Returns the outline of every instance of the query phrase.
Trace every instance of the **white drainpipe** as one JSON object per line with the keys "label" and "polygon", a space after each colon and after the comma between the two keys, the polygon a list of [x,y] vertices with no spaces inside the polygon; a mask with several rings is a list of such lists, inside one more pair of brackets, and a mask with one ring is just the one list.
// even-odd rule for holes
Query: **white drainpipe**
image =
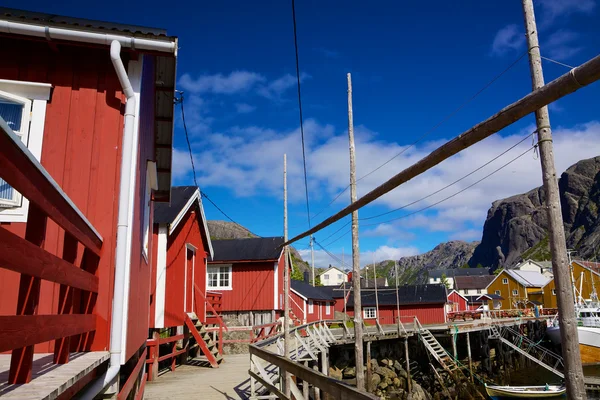
{"label": "white drainpipe", "polygon": [[124,305],[126,296],[127,264],[128,232],[130,228],[129,224],[131,220],[129,204],[132,195],[131,190],[131,172],[135,167],[134,151],[135,137],[136,101],[134,92],[120,55],[121,45],[119,41],[115,40],[111,43],[110,52],[111,59],[126,98],[121,165],[119,195],[119,210],[118,214],[115,273],[114,292],[112,308],[112,318],[110,334],[110,362],[109,367],[105,374],[94,382],[81,397],[81,399],[92,399],[104,388],[112,383],[119,373],[121,365],[121,354],[123,350],[122,338]]}

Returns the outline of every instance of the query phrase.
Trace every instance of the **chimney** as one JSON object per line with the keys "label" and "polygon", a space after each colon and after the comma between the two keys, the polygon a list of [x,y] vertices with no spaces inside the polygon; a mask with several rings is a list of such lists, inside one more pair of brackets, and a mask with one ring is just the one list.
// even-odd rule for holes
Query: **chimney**
{"label": "chimney", "polygon": [[309,276],[309,272],[307,271],[305,271],[304,274],[304,282],[308,284],[310,284]]}
{"label": "chimney", "polygon": [[348,272],[347,277],[348,275],[348,282],[352,282],[352,278],[353,272]]}

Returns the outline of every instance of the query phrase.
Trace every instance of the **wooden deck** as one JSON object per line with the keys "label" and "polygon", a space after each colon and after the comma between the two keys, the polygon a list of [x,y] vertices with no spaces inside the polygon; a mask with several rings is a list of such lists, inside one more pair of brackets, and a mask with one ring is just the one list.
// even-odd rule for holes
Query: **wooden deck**
{"label": "wooden deck", "polygon": [[248,373],[249,367],[249,354],[244,354],[226,356],[224,363],[220,364],[219,368],[208,368],[191,361],[186,365],[180,366],[173,372],[165,373],[156,380],[146,384],[144,400],[170,400],[200,398],[204,400],[217,399],[248,399],[250,395],[250,382]]}
{"label": "wooden deck", "polygon": [[66,391],[99,365],[108,360],[110,356],[110,352],[84,352],[80,353],[70,353],[68,364],[53,364],[53,354],[34,354],[34,358],[31,383],[25,384],[19,384],[11,385],[7,384],[10,365],[11,354],[0,354],[0,390],[1,399],[38,400],[50,400],[54,399]]}

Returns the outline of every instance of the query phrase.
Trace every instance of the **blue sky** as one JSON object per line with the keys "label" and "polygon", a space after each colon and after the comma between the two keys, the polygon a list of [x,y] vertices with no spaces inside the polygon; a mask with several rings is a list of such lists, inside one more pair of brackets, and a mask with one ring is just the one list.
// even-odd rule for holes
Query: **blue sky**
{"label": "blue sky", "polygon": [[[403,150],[402,154],[358,183],[360,196],[443,143],[528,93],[531,87],[526,56],[484,92],[449,119],[443,120],[525,52],[521,1],[483,1],[411,3],[386,1],[367,3],[361,1],[337,2],[298,1],[296,5],[311,214],[318,214],[348,183],[346,72],[352,73],[354,90],[354,118],[357,141],[357,174],[360,178]],[[288,154],[291,236],[307,229],[297,102],[291,6],[289,1],[265,1],[177,2],[169,6],[157,1],[48,3],[34,0],[26,4],[30,10],[163,28],[179,38],[178,89],[185,91],[185,109],[200,187],[235,220],[261,236],[282,235],[282,153]],[[449,239],[478,240],[491,201],[530,190],[542,183],[539,162],[531,152],[485,180],[446,201],[435,203],[466,187],[522,153],[532,144],[529,138],[518,147],[456,185],[404,209],[379,218],[361,221],[361,257],[363,263],[424,252]],[[542,55],[575,67],[596,55],[599,47],[598,0],[535,0]],[[399,188],[359,212],[361,218],[383,213],[421,199],[472,171],[533,132],[535,120],[530,116]],[[561,172],[579,159],[600,155],[600,118],[597,107],[600,87],[597,83],[551,105],[557,166]],[[174,183],[193,184],[183,129],[179,120],[175,132]],[[340,229],[349,219],[344,219],[314,236],[334,254],[351,251],[349,227]],[[313,219],[314,224],[349,203],[347,192]],[[544,60],[546,81],[568,72],[568,68]],[[205,200],[205,211],[210,219],[224,219],[217,210]],[[321,251],[317,251],[317,265],[337,264]],[[428,136],[411,149],[406,147],[427,132]],[[3,5],[18,8],[23,3],[9,0]],[[308,247],[306,238],[296,246],[301,250]],[[405,216],[430,205],[428,210]]]}

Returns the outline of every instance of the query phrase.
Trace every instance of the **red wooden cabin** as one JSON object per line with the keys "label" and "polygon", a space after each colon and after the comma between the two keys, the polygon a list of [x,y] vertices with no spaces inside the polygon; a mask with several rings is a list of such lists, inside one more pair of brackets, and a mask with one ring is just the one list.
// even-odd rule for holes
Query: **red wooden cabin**
{"label": "red wooden cabin", "polygon": [[[14,10],[0,9],[0,46],[5,54],[0,65],[0,297],[0,353],[0,357],[11,357],[9,383],[28,383],[12,390],[11,395],[19,397],[19,391],[68,399],[88,384],[88,396],[102,391],[114,382],[109,391],[120,390],[119,397],[126,397],[141,379],[148,323],[152,236],[150,230],[154,201],[170,201],[174,88],[177,40],[162,30],[70,18]],[[32,369],[32,360],[45,357],[59,365],[46,369],[41,381]],[[72,351],[85,351],[84,356],[72,357]],[[57,375],[66,380],[49,379]]]}
{"label": "red wooden cabin", "polygon": [[172,187],[170,204],[163,203],[155,205],[153,235],[153,254],[152,287],[150,299],[150,328],[156,329],[183,326],[185,313],[195,313],[202,322],[206,322],[205,288],[207,259],[214,255],[198,187],[192,186]]}
{"label": "red wooden cabin", "polygon": [[456,312],[465,311],[469,310],[468,303],[468,299],[464,296],[456,291],[457,290],[453,290],[447,295],[448,301],[448,312]]}
{"label": "red wooden cabin", "polygon": [[252,326],[266,324],[274,322],[282,315],[283,307],[283,282],[284,260],[282,248],[283,237],[267,237],[263,238],[232,239],[228,240],[216,240],[212,242],[215,254],[208,264],[206,290],[222,293],[222,303],[221,307],[223,316],[236,318],[244,325]]}
{"label": "red wooden cabin", "polygon": [[334,319],[335,309],[335,301],[331,294],[331,287],[316,286],[314,287],[306,281],[300,281],[292,280],[291,283],[290,297],[291,317],[297,323],[306,323],[321,320]]}
{"label": "red wooden cabin", "polygon": [[[400,311],[399,315],[402,322],[409,322],[416,316],[423,325],[444,323],[447,321],[446,312],[447,293],[445,285],[404,285],[398,288],[398,302],[395,288],[379,289],[376,294],[374,290],[361,290],[361,298],[363,310],[363,319],[366,324],[375,324],[376,318],[381,325],[397,323],[398,313],[398,303]],[[354,301],[352,293],[348,300],[347,307],[349,315],[354,315],[353,305]],[[377,302],[380,306],[377,311]]]}

